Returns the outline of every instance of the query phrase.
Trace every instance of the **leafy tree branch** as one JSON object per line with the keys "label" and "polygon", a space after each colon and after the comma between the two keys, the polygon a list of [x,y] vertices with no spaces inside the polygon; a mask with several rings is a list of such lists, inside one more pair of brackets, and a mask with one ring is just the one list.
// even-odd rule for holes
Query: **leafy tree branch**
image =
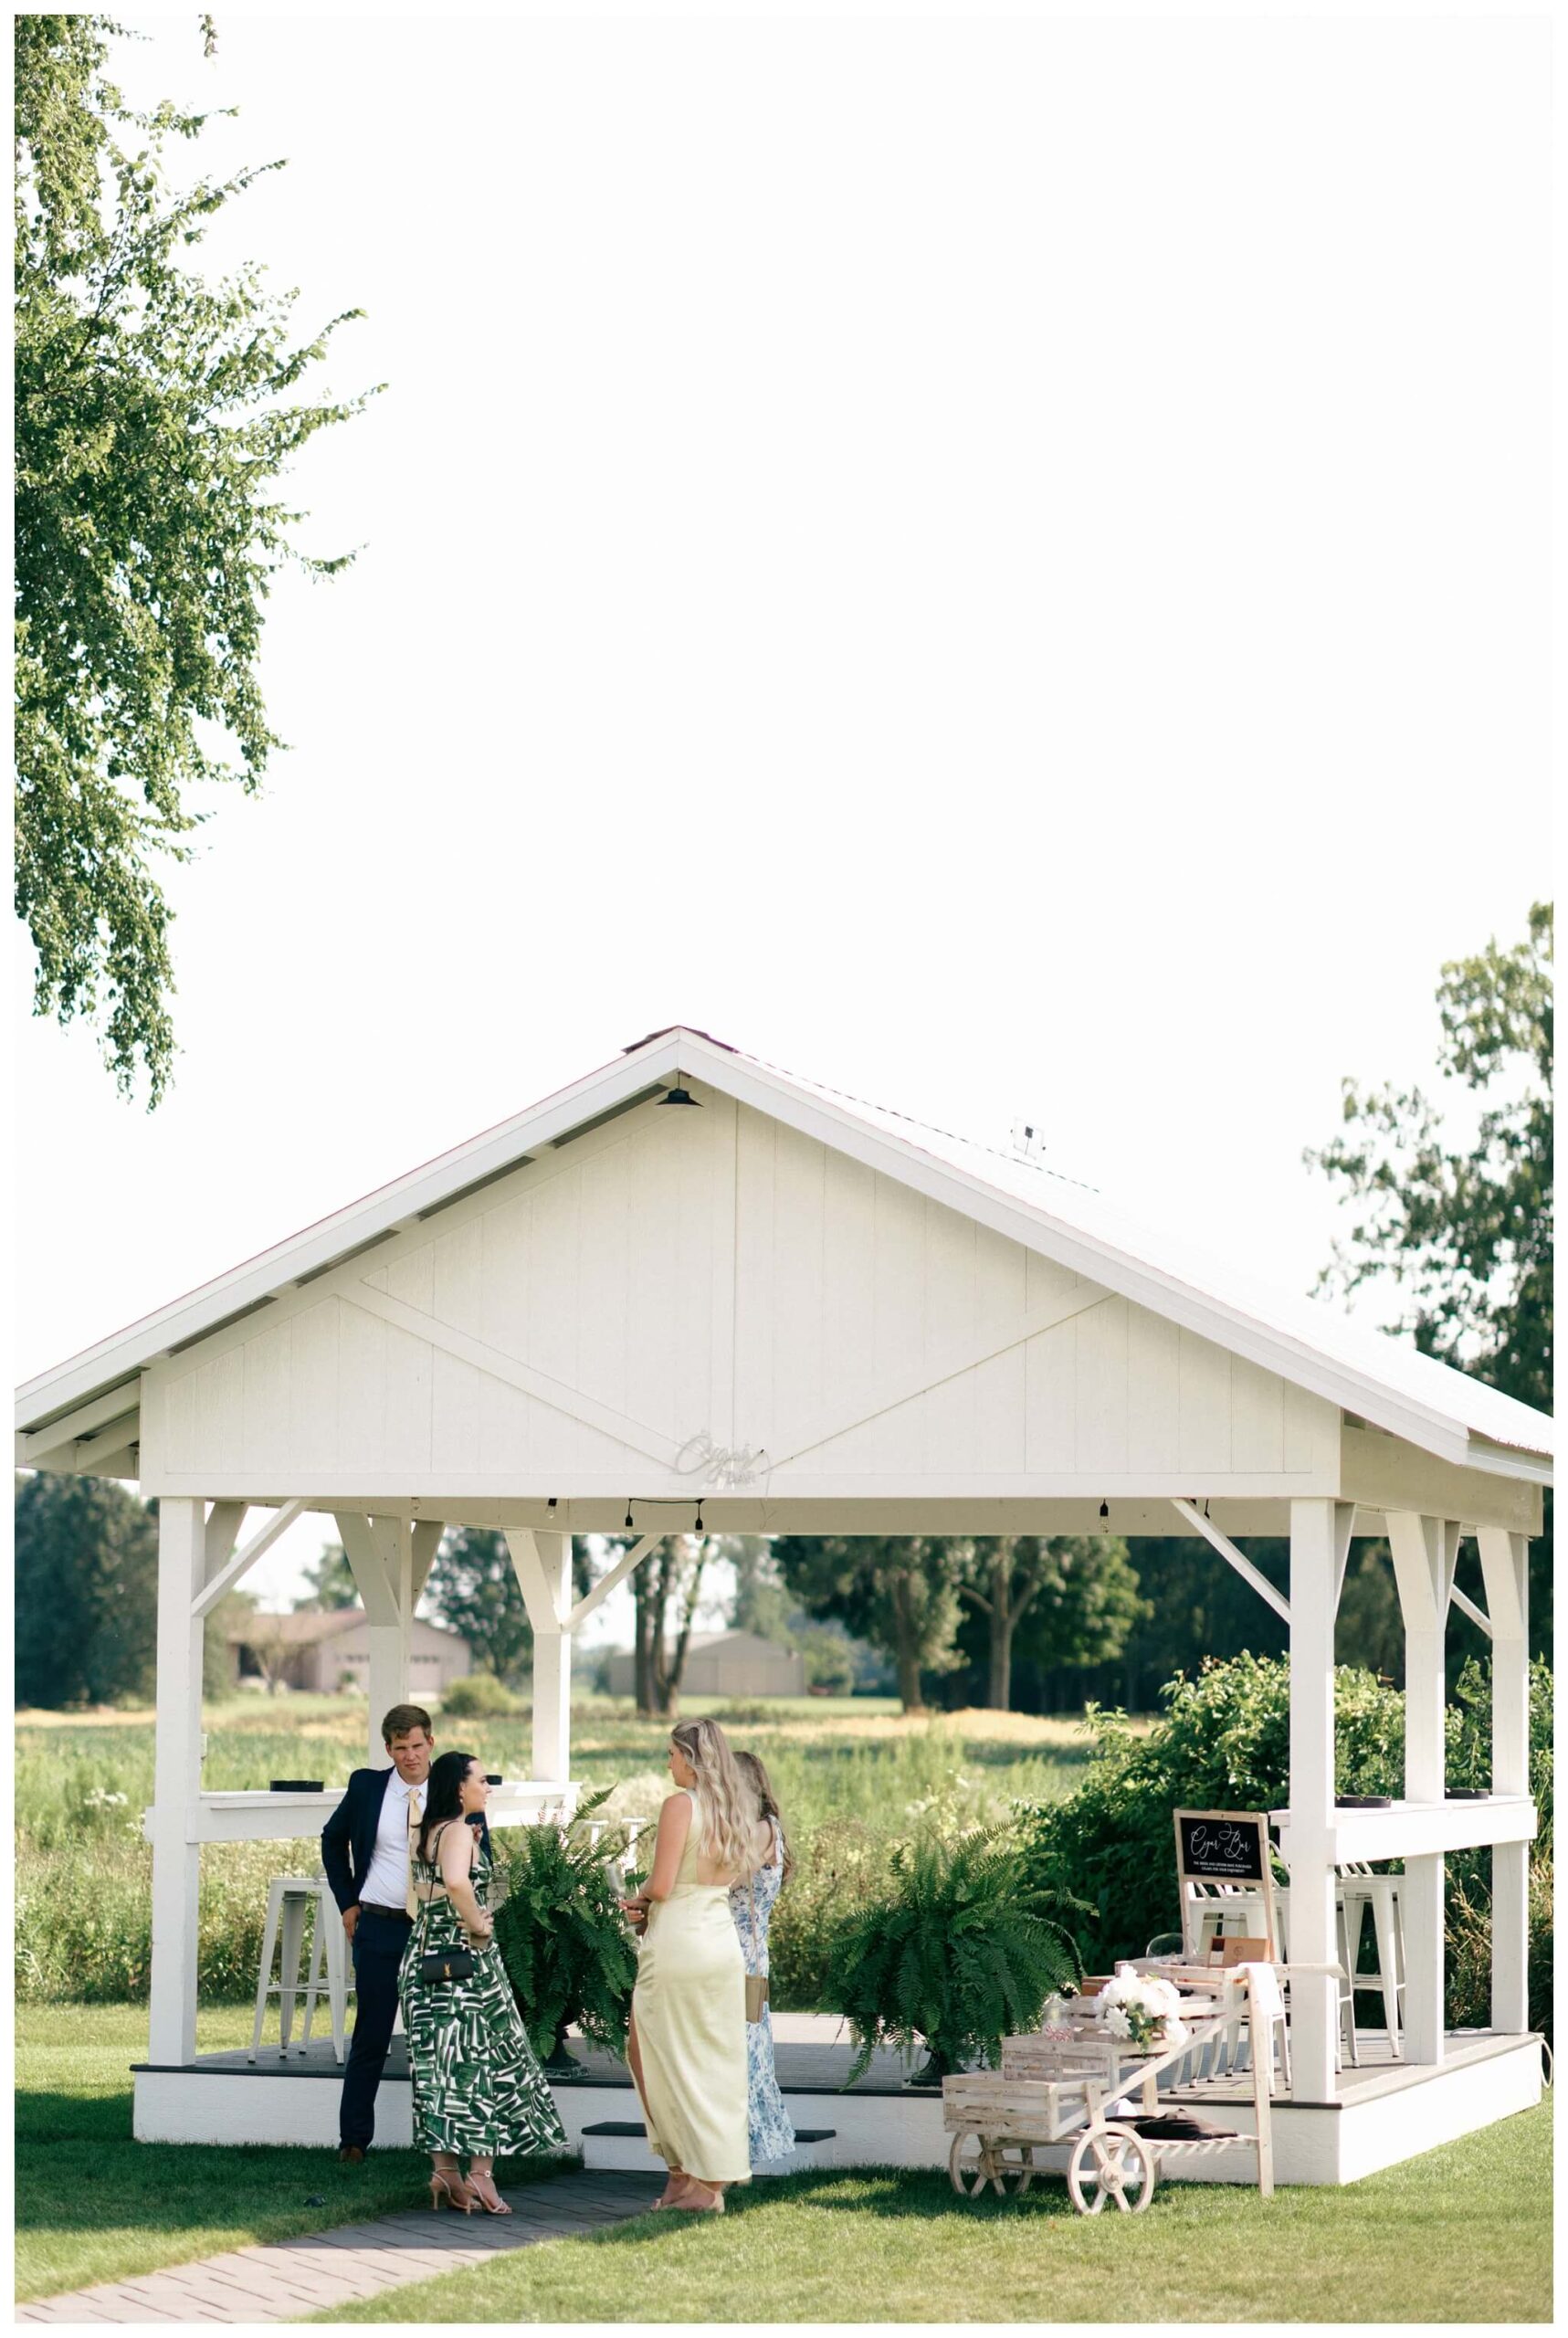
{"label": "leafy tree branch", "polygon": [[[352,310],[300,343],[290,335],[294,293],[269,293],[257,265],[211,282],[181,264],[216,214],[280,162],[170,189],[169,147],[197,139],[214,116],[163,103],[148,113],[131,110],[105,70],[118,24],[103,15],[19,16],[16,21],[16,908],[35,943],[35,1012],[97,1023],[106,1060],[124,1093],[143,1075],[153,1105],[167,1089],[174,1051],[170,908],[160,879],[164,864],[190,859],[205,786],[232,782],[254,795],[280,741],[268,722],[258,670],[265,602],[281,568],[331,576],[353,556],[309,556],[292,540],[303,514],[279,490],[291,460],[318,431],[361,412],[371,395],[289,403]],[[207,55],[216,37],[202,19]]]}

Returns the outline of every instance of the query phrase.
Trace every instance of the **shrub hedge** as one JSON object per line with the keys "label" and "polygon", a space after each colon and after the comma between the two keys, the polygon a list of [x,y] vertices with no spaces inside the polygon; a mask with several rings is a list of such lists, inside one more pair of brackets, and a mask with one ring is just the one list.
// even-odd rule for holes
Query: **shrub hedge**
{"label": "shrub hedge", "polygon": [[[1152,1732],[1135,1736],[1121,1715],[1091,1711],[1098,1748],[1079,1791],[1066,1801],[1019,1810],[1031,1872],[1044,1890],[1088,1901],[1092,1911],[1071,1926],[1080,1954],[1092,1970],[1144,1951],[1152,1936],[1180,1928],[1172,1814],[1176,1807],[1263,1809],[1285,1805],[1289,1780],[1289,1661],[1245,1655],[1167,1684],[1164,1715]],[[1404,1696],[1359,1668],[1339,1667],[1335,1683],[1336,1781],[1341,1793],[1398,1795],[1403,1789]],[[1489,2019],[1489,1850],[1456,1854],[1448,1862],[1448,2021],[1453,2027],[1487,2026]],[[1551,2013],[1552,1675],[1539,1660],[1531,1669],[1531,1785],[1541,1810],[1541,1833],[1532,1855],[1531,1984],[1532,2025],[1549,2029]],[[1447,1781],[1453,1786],[1487,1785],[1490,1777],[1490,1667],[1471,1662],[1462,1673],[1447,1714]]]}

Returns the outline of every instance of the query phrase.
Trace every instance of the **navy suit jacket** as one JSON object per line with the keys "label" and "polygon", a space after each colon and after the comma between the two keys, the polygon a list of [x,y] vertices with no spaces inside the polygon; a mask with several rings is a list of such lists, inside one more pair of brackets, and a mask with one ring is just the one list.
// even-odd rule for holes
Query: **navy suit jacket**
{"label": "navy suit jacket", "polygon": [[[386,1786],[395,1771],[391,1766],[380,1769],[362,1768],[353,1772],[344,1796],[325,1824],[321,1836],[321,1863],[338,1906],[342,1911],[359,1903],[361,1885],[370,1871]],[[490,1849],[488,1828],[481,1818],[478,1832],[488,1855]]]}

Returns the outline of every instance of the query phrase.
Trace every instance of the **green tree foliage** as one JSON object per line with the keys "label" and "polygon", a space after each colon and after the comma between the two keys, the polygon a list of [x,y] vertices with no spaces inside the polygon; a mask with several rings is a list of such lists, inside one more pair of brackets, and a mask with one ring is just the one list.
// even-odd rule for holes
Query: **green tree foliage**
{"label": "green tree foliage", "polygon": [[1490,1097],[1468,1146],[1453,1143],[1447,1132],[1448,1111],[1419,1090],[1364,1089],[1351,1079],[1342,1083],[1346,1133],[1305,1157],[1341,1185],[1354,1220],[1321,1281],[1338,1291],[1389,1280],[1404,1295],[1404,1327],[1426,1352],[1544,1411],[1551,1405],[1552,1211],[1552,910],[1538,903],[1530,911],[1528,938],[1504,953],[1493,939],[1479,954],[1444,965],[1436,995],[1442,1035],[1436,1064],[1443,1079]]}
{"label": "green tree foliage", "polygon": [[840,1619],[852,1633],[887,1652],[895,1665],[899,1695],[906,1711],[924,1711],[922,1673],[951,1671],[962,1661],[954,1645],[960,1617],[959,1582],[967,1545],[941,1537],[786,1537],[774,1541],[774,1559],[786,1585],[810,1615]]}
{"label": "green tree foliage", "polygon": [[[1321,1282],[1335,1291],[1391,1286],[1401,1301],[1399,1322],[1421,1350],[1544,1412],[1552,1408],[1553,909],[1539,902],[1529,911],[1527,937],[1506,951],[1492,939],[1479,953],[1444,965],[1436,994],[1441,1035],[1436,1063],[1446,1093],[1434,1101],[1421,1090],[1343,1083],[1344,1133],[1305,1157],[1337,1183],[1352,1220]],[[1552,1607],[1550,1496],[1545,1532],[1531,1553],[1532,1644],[1549,1647]],[[1475,1122],[1469,1139],[1450,1132]]]}
{"label": "green tree foliage", "polygon": [[317,1560],[304,1571],[310,1589],[294,1602],[296,1609],[335,1612],[359,1605],[359,1593],[342,1544],[333,1543],[324,1545]]}
{"label": "green tree foliage", "polygon": [[208,117],[163,103],[148,115],[130,111],[106,71],[114,20],[89,13],[16,17],[16,905],[36,946],[35,1011],[99,1021],[107,1061],[125,1091],[142,1070],[156,1103],[173,1064],[171,914],[155,864],[189,858],[201,787],[230,780],[255,793],[279,741],[268,723],[257,669],[264,606],[274,576],[288,563],[324,577],[346,563],[299,553],[290,533],[302,516],[279,498],[279,477],[313,434],[360,411],[367,397],[299,403],[291,395],[351,311],[303,343],[290,339],[291,296],[268,293],[257,267],[210,283],[181,264],[215,214],[264,174],[256,168],[174,193],[168,179],[171,143],[197,140]]}
{"label": "green tree foliage", "polygon": [[[1284,1654],[1288,1644],[1287,1628],[1270,1607],[1200,1536],[1139,1537],[1129,1546],[1140,1602],[1116,1659],[1068,1673],[1049,1663],[1048,1651],[1026,1642],[1019,1648],[1017,1673],[1020,1696],[1033,1696],[1037,1677],[1041,1709],[1057,1711],[1084,1701],[1117,1704],[1132,1712],[1155,1711],[1163,1684],[1177,1671],[1194,1673],[1210,1659],[1225,1659],[1247,1652],[1258,1656]],[[1237,1546],[1281,1592],[1288,1588],[1289,1546],[1283,1539],[1247,1538]]]}
{"label": "green tree foliage", "polygon": [[152,1698],[155,1674],[158,1531],[154,1512],[114,1480],[43,1473],[17,1479],[16,1493],[16,1695],[18,1705],[57,1709]]}
{"label": "green tree foliage", "polygon": [[687,1659],[705,1575],[711,1562],[724,1553],[725,1537],[672,1534],[633,1572],[632,1584],[634,1605],[634,1685],[638,1715],[677,1718]]}
{"label": "green tree foliage", "polygon": [[476,1666],[507,1683],[515,1682],[530,1669],[532,1630],[504,1535],[496,1531],[459,1526],[444,1536],[426,1583],[424,1601],[435,1620],[459,1633],[468,1642]]}
{"label": "green tree foliage", "polygon": [[725,1537],[724,1549],[735,1569],[736,1589],[730,1618],[733,1627],[785,1647],[794,1644],[790,1617],[797,1604],[781,1578],[770,1543],[762,1536]]}
{"label": "green tree foliage", "polygon": [[[39,1473],[16,1478],[15,1510],[15,1656],[16,1704],[48,1709],[145,1701],[154,1696],[158,1569],[157,1504],[146,1504],[114,1480]],[[223,1695],[232,1681],[227,1631],[254,1606],[247,1595],[233,1592],[208,1616],[204,1641],[204,1693]]]}
{"label": "green tree foliage", "polygon": [[828,1946],[823,2005],[849,2021],[858,2051],[849,2080],[862,2076],[879,2045],[907,2051],[924,2039],[931,2080],[958,2069],[976,2052],[994,2065],[1003,2036],[1035,2027],[1047,1995],[1073,1981],[1079,1969],[1065,1934],[1045,1911],[1046,1897],[1001,1829],[973,1831],[950,1843],[929,1832],[892,1851],[888,1881],[839,1923]]}
{"label": "green tree foliage", "polygon": [[1017,1537],[977,1538],[963,1550],[958,1592],[970,1611],[959,1631],[959,1648],[969,1663],[961,1692],[979,1690],[983,1661],[984,1693],[973,1701],[1001,1711],[1012,1707],[1015,1654],[1028,1653],[1037,1670],[1074,1671],[1117,1659],[1133,1626],[1147,1611],[1125,1541],[1113,1537]]}
{"label": "green tree foliage", "polygon": [[794,1645],[804,1657],[806,1688],[837,1695],[852,1694],[856,1684],[856,1668],[851,1645],[847,1636],[825,1622],[807,1622],[792,1636]]}

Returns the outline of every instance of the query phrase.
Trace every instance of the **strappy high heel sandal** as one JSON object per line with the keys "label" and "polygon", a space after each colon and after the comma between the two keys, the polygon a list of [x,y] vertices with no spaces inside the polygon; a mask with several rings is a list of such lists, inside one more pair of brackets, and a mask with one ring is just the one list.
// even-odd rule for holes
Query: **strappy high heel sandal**
{"label": "strappy high heel sandal", "polygon": [[468,2181],[474,2196],[486,2214],[493,2216],[510,2216],[512,2212],[494,2184],[493,2174],[476,2175],[470,2170]]}
{"label": "strappy high heel sandal", "polygon": [[471,2214],[475,2196],[458,2168],[435,2169],[430,2179],[432,2209],[438,2210],[445,2206],[467,2215]]}

